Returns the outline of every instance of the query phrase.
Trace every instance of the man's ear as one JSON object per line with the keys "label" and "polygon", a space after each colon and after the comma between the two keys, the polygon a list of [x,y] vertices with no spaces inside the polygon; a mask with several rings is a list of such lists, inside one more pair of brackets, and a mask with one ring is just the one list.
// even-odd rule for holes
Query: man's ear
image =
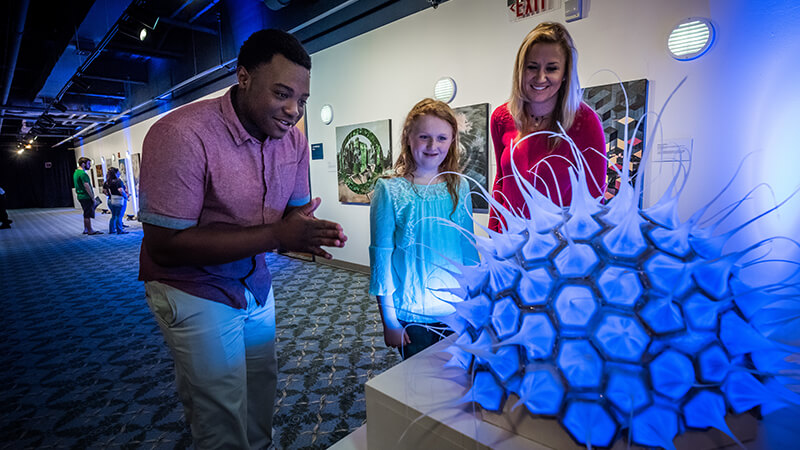
{"label": "man's ear", "polygon": [[240,88],[246,88],[252,78],[247,70],[244,66],[239,65],[236,70],[237,78],[238,83]]}

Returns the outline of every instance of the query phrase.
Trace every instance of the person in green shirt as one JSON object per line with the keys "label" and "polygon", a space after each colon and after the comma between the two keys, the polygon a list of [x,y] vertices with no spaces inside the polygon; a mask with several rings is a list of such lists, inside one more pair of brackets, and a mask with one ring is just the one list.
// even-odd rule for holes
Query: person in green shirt
{"label": "person in green shirt", "polygon": [[73,180],[78,200],[81,205],[83,210],[84,226],[83,234],[92,235],[102,234],[102,232],[93,229],[91,219],[95,217],[95,195],[88,175],[86,171],[91,169],[92,163],[91,159],[82,156],[78,161],[78,166],[73,175]]}

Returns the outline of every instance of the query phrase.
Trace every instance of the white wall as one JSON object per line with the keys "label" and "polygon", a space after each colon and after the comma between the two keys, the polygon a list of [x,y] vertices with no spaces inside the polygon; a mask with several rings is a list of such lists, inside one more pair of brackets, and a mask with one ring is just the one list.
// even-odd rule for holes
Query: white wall
{"label": "white wall", "polygon": [[[429,9],[313,55],[312,94],[309,104],[309,142],[325,144],[325,160],[311,162],[312,191],[323,198],[318,216],[341,222],[352,241],[343,249],[331,250],[336,258],[367,265],[369,230],[368,206],[340,205],[337,198],[335,164],[335,126],[391,118],[396,157],[404,115],[421,98],[432,95],[434,81],[443,76],[451,76],[457,81],[458,91],[452,107],[487,102],[492,110],[507,100],[510,92],[513,62],[519,45],[526,34],[541,20],[565,21],[562,9],[517,22],[510,22],[503,1],[471,0],[452,0],[434,9]],[[708,16],[708,3],[704,1],[615,0],[589,3],[588,18],[567,25],[579,50],[579,76],[583,85],[605,84],[614,81],[609,74],[592,75],[600,69],[612,69],[624,80],[646,78],[653,80],[651,94],[655,104],[663,102],[665,91],[676,84],[685,71],[698,71],[697,64],[683,65],[671,59],[665,51],[665,39],[672,26],[685,16]],[[319,108],[326,102],[334,106],[334,123],[325,127],[318,118]],[[491,180],[494,176],[494,155],[490,145]],[[488,216],[479,214],[479,220],[485,224]]]}
{"label": "white wall", "polygon": [[[770,182],[778,199],[786,198],[800,182],[794,173],[800,165],[798,113],[800,109],[800,61],[800,8],[791,1],[699,0],[584,0],[589,17],[567,25],[579,50],[579,73],[583,86],[613,82],[612,75],[594,73],[609,68],[625,80],[644,78],[651,80],[649,109],[657,111],[684,75],[689,78],[667,108],[662,121],[664,139],[691,138],[695,146],[692,170],[680,208],[683,219],[711,199],[733,174],[742,158],[751,151],[763,150],[752,158],[723,203],[739,198],[759,182]],[[368,265],[369,206],[339,204],[335,168],[335,127],[388,118],[392,120],[393,147],[397,149],[402,121],[413,104],[432,93],[434,82],[442,76],[453,76],[459,87],[452,107],[487,102],[492,109],[505,102],[510,91],[513,60],[520,41],[540,20],[563,21],[563,9],[518,22],[509,22],[503,0],[451,0],[435,9],[429,9],[312,55],[313,69],[307,119],[309,143],[323,143],[325,160],[311,162],[312,194],[323,198],[318,217],[341,222],[350,239],[344,249],[329,250],[339,260]],[[719,38],[706,56],[691,62],[677,62],[666,53],[666,38],[675,23],[691,16],[709,17],[717,28]],[[736,235],[737,246],[745,245],[760,236],[785,234],[800,240],[800,197],[783,206],[780,217],[764,220]],[[85,155],[92,157],[122,148],[140,151],[142,137],[153,119],[83,147]],[[763,189],[755,200],[746,202],[734,216],[740,221],[765,209],[772,201]],[[321,105],[328,103],[334,106],[334,122],[328,127],[318,119]],[[790,258],[800,260],[796,248]]]}
{"label": "white wall", "polygon": [[[691,175],[679,209],[684,219],[712,198],[733,173],[744,154],[763,148],[727,196],[728,201],[744,196],[747,190],[760,182],[771,182],[778,200],[786,197],[800,182],[788,172],[800,165],[800,152],[789,152],[789,146],[797,147],[797,117],[800,83],[788,79],[800,72],[796,56],[800,42],[800,8],[784,1],[758,1],[760,10],[744,0],[597,0],[585,1],[589,17],[567,24],[579,50],[579,74],[583,86],[614,82],[613,75],[595,72],[610,68],[624,80],[650,79],[649,109],[658,110],[684,75],[689,78],[662,115],[664,139],[692,138],[695,152]],[[398,148],[403,118],[416,101],[432,94],[434,82],[441,76],[453,76],[459,87],[452,107],[489,101],[491,109],[508,100],[513,62],[520,41],[541,20],[563,21],[563,9],[518,22],[509,22],[503,0],[452,0],[434,9],[429,9],[313,55],[312,93],[308,111],[309,142],[324,144],[325,160],[311,162],[312,193],[324,199],[317,215],[340,222],[351,239],[345,248],[330,251],[338,259],[368,265],[369,218],[367,206],[338,204],[335,167],[335,126],[392,118],[394,149]],[[718,29],[718,40],[706,56],[691,62],[678,62],[670,57],[665,47],[668,34],[680,20],[694,16],[709,17]],[[754,241],[753,235],[798,235],[800,199],[794,199],[782,209],[782,219],[763,221],[734,237],[745,243]],[[760,201],[746,203],[736,217],[739,222],[764,210],[770,202],[763,195]],[[325,102],[334,106],[334,122],[328,127],[320,122],[318,111]],[[794,106],[787,105],[776,118],[776,102],[791,102]],[[646,203],[653,203],[660,191],[647,196]],[[650,185],[663,185],[663,176]]]}

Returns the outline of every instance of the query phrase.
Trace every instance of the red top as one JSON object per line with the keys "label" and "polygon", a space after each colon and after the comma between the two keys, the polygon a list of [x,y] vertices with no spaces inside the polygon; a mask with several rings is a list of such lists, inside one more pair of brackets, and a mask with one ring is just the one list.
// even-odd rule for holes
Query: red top
{"label": "red top", "polygon": [[[288,206],[301,206],[309,201],[309,156],[307,140],[301,131],[293,127],[280,139],[257,140],[246,131],[237,117],[232,104],[231,90],[223,96],[186,105],[167,115],[152,125],[144,139],[141,164],[139,220],[145,223],[177,230],[198,226],[229,224],[243,227],[278,222]],[[158,281],[193,295],[241,309],[246,307],[245,286],[251,291],[260,305],[266,300],[271,284],[271,279],[263,253],[225,264],[206,266],[165,267],[154,263],[143,244],[141,248],[139,280]]]}
{"label": "red top", "polygon": [[[550,138],[542,134],[527,139],[514,149],[514,162],[519,172],[543,194],[548,195],[554,203],[569,207],[572,194],[568,168],[576,162],[567,142],[563,139],[551,153],[546,145]],[[493,188],[493,198],[505,207],[530,217],[523,197],[513,177],[511,166],[511,144],[518,135],[514,120],[505,103],[493,112],[491,119],[491,135],[495,151],[497,172]],[[605,192],[607,166],[605,137],[601,122],[596,113],[586,103],[581,103],[572,126],[567,133],[581,151],[588,164],[587,176],[595,179],[596,183],[589,180],[589,190],[594,197],[599,197]],[[490,213],[489,228],[497,232],[501,231],[500,220],[493,208]],[[547,156],[547,162],[536,165]],[[599,153],[589,150],[595,148]],[[561,202],[557,193],[560,192]],[[601,190],[594,186],[600,186]]]}

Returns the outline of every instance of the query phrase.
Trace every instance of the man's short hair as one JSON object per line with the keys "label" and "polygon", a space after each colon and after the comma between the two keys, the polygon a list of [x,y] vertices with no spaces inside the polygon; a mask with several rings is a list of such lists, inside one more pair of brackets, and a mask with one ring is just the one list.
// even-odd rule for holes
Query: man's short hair
{"label": "man's short hair", "polygon": [[275,54],[281,54],[290,61],[303,67],[309,70],[311,69],[311,61],[310,57],[297,38],[290,34],[280,30],[274,29],[265,29],[254,33],[241,45],[238,57],[238,65],[250,71],[259,65],[265,63],[269,63]]}
{"label": "man's short hair", "polygon": [[78,161],[78,165],[81,166],[87,162],[92,160],[91,159],[86,157],[80,157]]}

